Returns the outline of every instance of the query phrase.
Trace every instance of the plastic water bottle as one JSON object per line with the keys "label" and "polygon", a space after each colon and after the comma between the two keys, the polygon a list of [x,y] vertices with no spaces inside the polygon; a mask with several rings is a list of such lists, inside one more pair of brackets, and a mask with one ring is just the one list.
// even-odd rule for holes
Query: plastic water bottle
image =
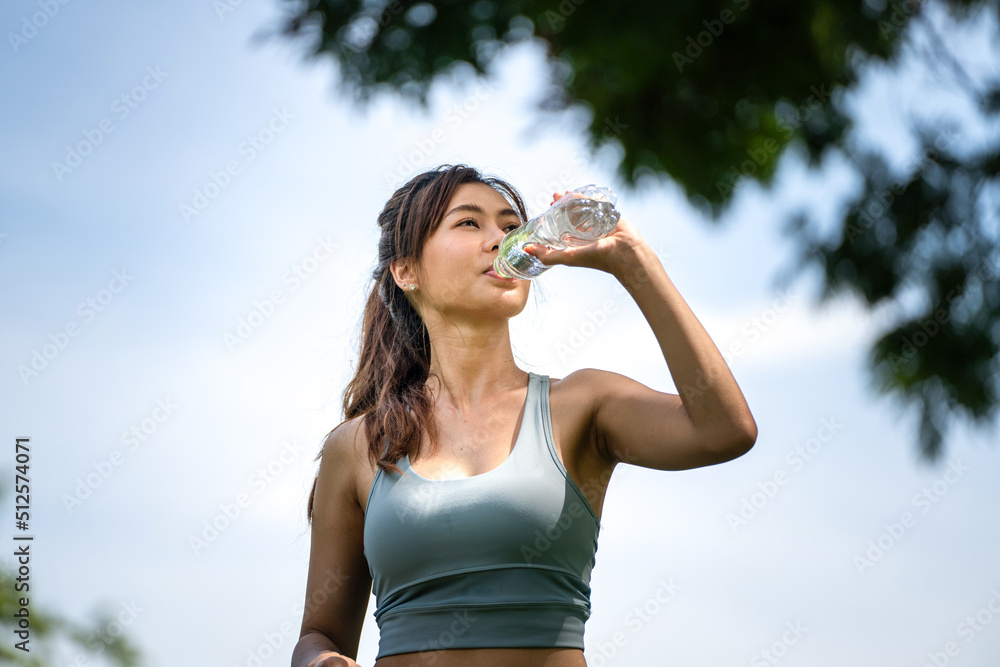
{"label": "plastic water bottle", "polygon": [[545,245],[557,249],[588,245],[611,233],[617,224],[621,214],[615,209],[616,196],[610,189],[590,184],[568,192],[544,212],[506,235],[501,243],[498,255],[494,263],[494,270],[503,277],[531,280],[551,267],[544,264],[538,259],[524,251],[524,246],[531,244]]}

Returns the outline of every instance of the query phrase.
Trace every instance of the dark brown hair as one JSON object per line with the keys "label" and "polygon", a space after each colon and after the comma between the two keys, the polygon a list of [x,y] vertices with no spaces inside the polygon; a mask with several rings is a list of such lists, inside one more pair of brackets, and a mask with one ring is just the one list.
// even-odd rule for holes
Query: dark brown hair
{"label": "dark brown hair", "polygon": [[[378,244],[377,266],[372,273],[373,284],[363,313],[360,353],[356,374],[346,387],[343,400],[344,421],[328,433],[355,417],[362,415],[370,461],[386,472],[401,472],[394,462],[407,454],[417,452],[424,430],[435,443],[436,435],[430,402],[424,390],[430,367],[430,339],[425,325],[403,292],[394,281],[388,266],[395,260],[409,258],[419,264],[427,239],[438,227],[457,188],[464,183],[482,183],[497,189],[516,209],[523,223],[527,218],[524,202],[516,189],[501,179],[482,175],[476,168],[460,164],[441,166],[415,176],[393,194],[378,217],[381,234]],[[307,519],[311,523],[316,484],[314,480],[307,507]],[[322,458],[322,448],[315,460]]]}

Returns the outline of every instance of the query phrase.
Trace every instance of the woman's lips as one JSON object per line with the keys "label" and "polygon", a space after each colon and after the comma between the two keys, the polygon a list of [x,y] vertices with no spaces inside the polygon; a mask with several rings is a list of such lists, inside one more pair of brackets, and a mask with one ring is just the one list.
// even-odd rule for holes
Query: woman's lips
{"label": "woman's lips", "polygon": [[503,282],[510,283],[516,283],[518,279],[514,278],[507,278],[503,277],[496,273],[494,269],[490,269],[483,273],[490,277]]}

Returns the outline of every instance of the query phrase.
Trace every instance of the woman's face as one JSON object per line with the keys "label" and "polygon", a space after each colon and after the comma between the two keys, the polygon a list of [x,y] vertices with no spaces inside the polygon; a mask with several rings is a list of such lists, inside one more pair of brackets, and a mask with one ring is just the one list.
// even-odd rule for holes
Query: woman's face
{"label": "woman's face", "polygon": [[445,209],[445,216],[426,242],[420,265],[416,272],[417,293],[411,293],[418,305],[418,310],[427,323],[428,308],[436,311],[449,321],[480,321],[486,316],[510,318],[524,310],[531,281],[499,279],[485,272],[491,271],[503,237],[522,223],[503,195],[490,186],[480,183],[466,183],[459,186]]}

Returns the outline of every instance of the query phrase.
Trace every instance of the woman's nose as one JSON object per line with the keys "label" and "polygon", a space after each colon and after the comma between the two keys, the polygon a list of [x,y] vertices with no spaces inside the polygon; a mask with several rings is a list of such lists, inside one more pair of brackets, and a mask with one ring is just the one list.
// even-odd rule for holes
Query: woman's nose
{"label": "woman's nose", "polygon": [[498,248],[503,239],[505,235],[504,231],[496,227],[491,227],[491,234],[489,240],[491,243],[491,249]]}

